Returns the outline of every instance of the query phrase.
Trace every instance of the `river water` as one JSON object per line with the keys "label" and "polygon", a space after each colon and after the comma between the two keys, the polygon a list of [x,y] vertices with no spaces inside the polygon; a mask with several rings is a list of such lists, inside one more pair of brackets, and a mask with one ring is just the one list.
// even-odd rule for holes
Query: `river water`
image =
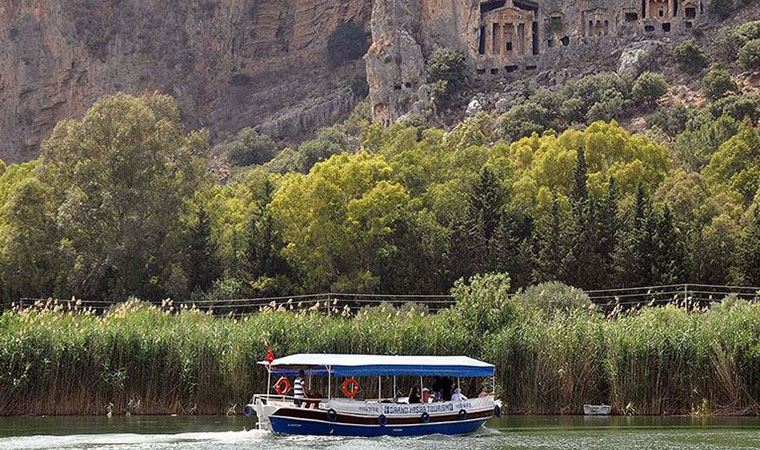
{"label": "river water", "polygon": [[760,418],[618,417],[544,417],[512,416],[491,420],[481,432],[462,437],[431,436],[422,438],[382,438],[298,437],[278,436],[252,429],[255,419],[239,417],[134,417],[40,417],[0,418],[0,450],[95,449],[118,450],[122,449],[157,450],[172,449],[206,450],[215,449],[327,449],[346,450],[357,449],[380,450],[402,448],[429,450],[451,448],[471,450],[502,449],[644,449],[705,450],[734,449],[760,449]]}

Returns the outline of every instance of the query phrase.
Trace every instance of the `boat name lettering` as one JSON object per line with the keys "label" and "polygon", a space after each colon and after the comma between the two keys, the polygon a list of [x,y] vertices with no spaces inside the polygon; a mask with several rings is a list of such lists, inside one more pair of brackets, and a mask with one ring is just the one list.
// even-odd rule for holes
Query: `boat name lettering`
{"label": "boat name lettering", "polygon": [[384,414],[420,414],[424,412],[430,413],[447,412],[452,412],[455,406],[451,403],[441,403],[443,404],[415,405],[386,405],[384,408]]}

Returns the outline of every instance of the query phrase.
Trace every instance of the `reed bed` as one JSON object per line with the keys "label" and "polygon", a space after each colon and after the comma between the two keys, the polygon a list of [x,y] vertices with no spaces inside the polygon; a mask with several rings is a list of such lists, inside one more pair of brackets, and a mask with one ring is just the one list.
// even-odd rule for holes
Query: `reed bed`
{"label": "reed bed", "polygon": [[266,372],[257,364],[270,344],[276,356],[300,352],[332,352],[398,354],[464,354],[487,359],[497,364],[498,393],[512,413],[573,414],[581,412],[583,403],[611,403],[619,414],[760,414],[760,304],[739,301],[727,302],[709,310],[692,311],[672,306],[616,314],[608,318],[587,308],[545,311],[521,300],[519,295],[503,302],[462,301],[454,308],[432,315],[420,307],[394,308],[388,305],[332,316],[306,311],[294,313],[281,304],[246,318],[214,316],[188,308],[175,308],[169,303],[159,307],[132,300],[97,316],[86,310],[47,305],[0,315],[0,415],[39,414],[206,414],[240,413],[253,392],[266,391]]}

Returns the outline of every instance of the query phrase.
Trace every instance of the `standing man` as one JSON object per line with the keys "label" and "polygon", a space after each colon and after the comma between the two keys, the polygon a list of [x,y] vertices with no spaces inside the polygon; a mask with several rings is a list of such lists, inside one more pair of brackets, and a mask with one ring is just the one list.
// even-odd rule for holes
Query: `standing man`
{"label": "standing man", "polygon": [[303,369],[301,369],[298,374],[298,375],[294,381],[293,393],[294,395],[294,403],[297,407],[301,407],[305,394],[304,380],[305,374]]}

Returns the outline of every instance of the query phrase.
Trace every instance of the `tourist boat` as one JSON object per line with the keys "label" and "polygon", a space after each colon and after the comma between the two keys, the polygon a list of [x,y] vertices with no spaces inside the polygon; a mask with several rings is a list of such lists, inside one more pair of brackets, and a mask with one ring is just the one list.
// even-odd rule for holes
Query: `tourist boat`
{"label": "tourist boat", "polygon": [[[467,357],[354,355],[332,354],[297,354],[260,363],[267,368],[269,392],[255,395],[245,409],[246,416],[256,414],[259,428],[277,433],[306,435],[371,436],[414,436],[434,434],[455,435],[470,433],[480,429],[490,417],[501,415],[500,403],[490,393],[474,394],[474,398],[451,401],[430,401],[426,403],[408,403],[407,399],[397,396],[401,388],[396,382],[405,382],[404,390],[408,392],[410,382],[418,383],[420,394],[424,391],[424,378],[444,377],[459,387],[462,379],[472,387],[487,379],[489,389],[493,393],[495,369],[493,365]],[[290,378],[296,377],[301,369],[305,372],[305,384],[327,386],[327,395],[323,398],[307,398],[313,408],[306,408],[304,402],[297,406],[295,397],[289,396]],[[360,398],[363,390],[372,390],[372,398]],[[368,380],[369,386],[361,388],[357,379]],[[391,389],[393,394],[387,398],[382,395]],[[337,394],[339,382],[342,396]],[[277,381],[273,387],[272,379],[276,377]]]}

